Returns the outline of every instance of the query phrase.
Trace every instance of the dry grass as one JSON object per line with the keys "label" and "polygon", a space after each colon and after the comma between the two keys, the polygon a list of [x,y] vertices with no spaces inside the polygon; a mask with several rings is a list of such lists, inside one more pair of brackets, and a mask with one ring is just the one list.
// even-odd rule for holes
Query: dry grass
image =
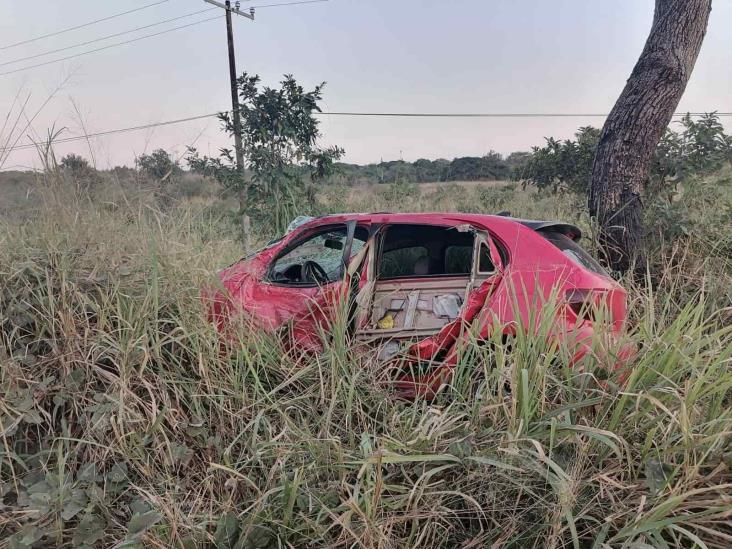
{"label": "dry grass", "polygon": [[[625,386],[591,361],[582,373],[566,368],[565,350],[546,345],[544,338],[519,338],[511,349],[477,344],[459,365],[455,382],[436,402],[399,403],[377,382],[381,372],[368,357],[353,352],[339,322],[320,356],[294,356],[273,339],[244,329],[230,354],[221,354],[217,336],[205,320],[198,299],[199,287],[240,253],[228,223],[187,201],[161,212],[146,193],[102,202],[59,190],[41,192],[40,215],[25,223],[0,222],[0,546],[293,547],[729,547],[732,542],[732,411],[732,329],[720,304],[730,294],[730,270],[692,248],[671,262],[657,291],[632,289],[633,339],[643,346]],[[348,210],[453,208],[510,209],[527,216],[562,217],[585,224],[570,198],[550,199],[520,191],[459,194],[448,185],[402,198],[404,188],[388,188],[346,199],[334,188],[325,201],[331,209]]]}

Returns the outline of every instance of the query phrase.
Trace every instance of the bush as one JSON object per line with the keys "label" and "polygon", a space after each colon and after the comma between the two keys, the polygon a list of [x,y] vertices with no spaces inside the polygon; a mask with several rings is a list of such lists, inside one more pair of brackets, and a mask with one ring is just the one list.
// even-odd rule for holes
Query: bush
{"label": "bush", "polygon": [[494,213],[498,213],[513,197],[517,189],[515,184],[510,184],[501,186],[479,188],[476,192],[476,201],[481,204],[485,211]]}
{"label": "bush", "polygon": [[135,164],[138,170],[157,181],[168,181],[178,177],[182,171],[179,165],[178,161],[173,160],[170,154],[166,151],[162,149],[156,149],[151,155],[144,154],[140,156],[135,160]]}
{"label": "bush", "polygon": [[75,183],[79,187],[83,189],[88,189],[99,182],[100,178],[98,173],[89,163],[86,159],[78,155],[72,153],[67,155],[62,158],[59,164],[59,168],[64,176]]}
{"label": "bush", "polygon": [[173,185],[167,185],[165,189],[165,194],[169,197],[178,200],[190,199],[197,198],[212,199],[220,194],[221,188],[214,179],[191,173],[182,173]]}
{"label": "bush", "polygon": [[[655,151],[645,195],[653,199],[662,194],[668,201],[672,199],[677,184],[690,177],[708,174],[720,169],[724,164],[732,160],[732,137],[725,134],[717,113],[709,113],[695,120],[688,114],[679,122],[683,129],[680,133],[668,128]],[[545,147],[534,147],[527,159],[514,158],[522,167],[515,172],[517,179],[554,193],[565,191],[586,195],[588,191],[592,166],[601,130],[589,126],[578,129],[574,140],[559,141],[548,137]]]}
{"label": "bush", "polygon": [[600,132],[597,128],[587,126],[579,129],[575,136],[575,140],[559,141],[548,137],[545,147],[534,147],[531,154],[525,162],[520,172],[519,179],[534,184],[541,190],[549,190],[554,193],[561,191],[567,191],[582,194],[587,193],[592,166]]}

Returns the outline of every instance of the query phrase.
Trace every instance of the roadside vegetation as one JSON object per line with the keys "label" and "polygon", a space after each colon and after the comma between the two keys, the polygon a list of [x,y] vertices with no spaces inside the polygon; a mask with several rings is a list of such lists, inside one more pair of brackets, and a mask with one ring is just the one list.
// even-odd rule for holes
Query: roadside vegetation
{"label": "roadside vegetation", "polygon": [[[260,86],[259,78],[245,75],[239,81],[246,166],[240,171],[230,150],[210,159],[191,149],[184,160],[159,149],[138,157],[134,167],[100,171],[82,156],[69,155],[56,161],[51,143],[39,148],[44,172],[2,174],[0,210],[0,548],[66,547],[453,547],[616,547],[669,546],[730,547],[732,536],[732,144],[715,115],[685,119],[661,140],[644,196],[648,262],[643,281],[629,272],[622,281],[630,293],[629,338],[639,345],[639,355],[619,372],[592,358],[579,369],[568,368],[568,349],[548,344],[552,306],[545,306],[534,337],[519,336],[507,347],[500,341],[475,341],[464,354],[451,384],[433,401],[400,402],[388,388],[388,374],[371,353],[352,346],[342,320],[324,338],[324,353],[314,356],[287,349],[280,340],[243,326],[224,349],[199,300],[202,287],[216,283],[216,271],[279,234],[293,217],[348,211],[413,211],[508,212],[528,218],[565,220],[582,227],[589,251],[598,253],[597,233],[587,214],[586,192],[600,131],[581,127],[573,141],[552,140],[528,153],[379,165],[375,181],[353,176],[375,170],[338,164],[341,148],[319,148],[316,112],[322,85],[308,92],[287,76],[278,89]],[[237,128],[222,114],[223,127],[230,135]],[[608,344],[599,329],[597,346]]]}
{"label": "roadside vegetation", "polygon": [[[82,546],[219,547],[352,546],[356,547],[537,546],[562,547],[685,546],[728,547],[732,541],[732,321],[731,169],[726,164],[687,176],[683,193],[664,210],[648,210],[654,228],[653,284],[641,287],[629,279],[631,320],[629,337],[642,346],[625,383],[598,363],[581,372],[565,368],[562,348],[548,348],[541,337],[517,340],[511,349],[478,344],[459,367],[455,381],[435,402],[400,402],[383,383],[384,373],[370,355],[351,347],[338,324],[320,356],[298,356],[267,336],[246,330],[226,354],[199,304],[199,288],[213,280],[215,271],[242,256],[237,221],[230,213],[237,203],[214,180],[171,168],[160,153],[161,169],[139,163],[139,169],[99,172],[75,158],[23,185],[0,221],[0,547]],[[450,183],[431,188],[400,182],[355,187],[333,184],[320,186],[313,207],[303,201],[303,213],[380,210],[509,211],[526,217],[563,219],[580,224],[594,245],[583,197],[561,190],[554,194],[517,183],[468,187]],[[255,242],[274,237],[276,222],[260,215],[254,225]]]}

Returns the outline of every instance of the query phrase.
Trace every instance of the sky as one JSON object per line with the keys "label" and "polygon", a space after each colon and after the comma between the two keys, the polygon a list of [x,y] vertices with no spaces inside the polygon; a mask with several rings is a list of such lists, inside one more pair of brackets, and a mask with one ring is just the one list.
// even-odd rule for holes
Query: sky
{"label": "sky", "polygon": [[[332,0],[320,3],[258,8],[255,22],[235,16],[234,27],[238,70],[260,75],[264,84],[276,86],[284,73],[291,74],[309,89],[325,80],[323,111],[377,112],[607,113],[613,106],[642,49],[652,21],[653,0]],[[93,44],[18,63],[12,61],[209,8],[203,0],[171,0],[125,16],[14,47],[8,45],[149,4],[156,0],[68,0],[35,4],[22,0],[0,0],[0,73],[51,60],[216,16],[215,20],[79,58],[0,76],[0,117],[5,118],[17,94],[30,97],[25,111],[34,119],[19,143],[47,136],[50,129],[61,130],[60,138],[117,129],[211,113],[231,108],[224,18],[217,10]],[[418,119],[325,117],[321,117],[322,144],[343,146],[348,162],[365,163],[396,159],[441,158],[485,154],[492,149],[504,154],[542,144],[545,137],[569,138],[580,125],[602,125],[603,118]],[[182,158],[190,144],[206,154],[216,155],[219,148],[230,144],[213,118],[55,146],[57,158],[72,151],[93,159],[98,168],[134,164],[134,157],[161,147]],[[732,0],[715,0],[704,45],[679,111],[732,111]],[[37,168],[40,164],[35,149],[13,151],[3,169]],[[285,2],[291,0],[242,1],[244,7]]]}

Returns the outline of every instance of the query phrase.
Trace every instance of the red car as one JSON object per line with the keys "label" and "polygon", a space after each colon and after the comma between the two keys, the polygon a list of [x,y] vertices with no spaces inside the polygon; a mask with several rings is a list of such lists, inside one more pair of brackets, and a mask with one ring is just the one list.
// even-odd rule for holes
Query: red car
{"label": "red car", "polygon": [[[254,254],[219,272],[224,289],[215,294],[210,317],[223,332],[233,315],[245,315],[257,329],[284,332],[296,347],[317,352],[338,311],[348,310],[348,328],[354,340],[378,347],[381,359],[397,357],[431,365],[419,374],[403,374],[394,381],[402,396],[431,395],[449,380],[450,370],[457,362],[470,326],[473,337],[489,338],[497,327],[506,335],[531,324],[530,319],[553,294],[561,299],[552,336],[570,344],[575,364],[591,352],[597,305],[607,310],[611,319],[609,333],[614,340],[622,334],[626,318],[626,293],[578,243],[581,230],[567,223],[515,219],[507,216],[451,213],[376,213],[368,214],[339,214],[310,219]],[[614,366],[628,359],[634,350],[629,345],[602,359]]]}

